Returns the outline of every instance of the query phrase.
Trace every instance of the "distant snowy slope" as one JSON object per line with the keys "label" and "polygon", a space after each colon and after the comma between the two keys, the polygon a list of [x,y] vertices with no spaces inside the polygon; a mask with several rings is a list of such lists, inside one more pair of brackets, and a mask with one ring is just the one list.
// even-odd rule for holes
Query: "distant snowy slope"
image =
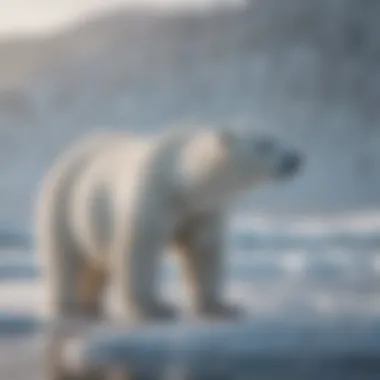
{"label": "distant snowy slope", "polygon": [[235,7],[245,3],[245,0],[109,0],[105,1],[101,0],[35,0],[31,1],[27,0],[0,0],[0,7],[2,11],[0,14],[0,34],[41,34],[57,30],[70,25],[90,15],[118,7],[133,8],[137,6],[162,11],[203,10],[207,10],[216,6],[230,6]]}
{"label": "distant snowy slope", "polygon": [[103,14],[55,34],[44,36],[3,40],[0,44],[0,197],[1,219],[23,228],[28,225],[37,184],[47,166],[59,151],[80,134],[102,128],[122,128],[137,131],[157,131],[171,123],[182,121],[220,122],[241,121],[264,124],[289,138],[304,149],[307,160],[304,174],[291,183],[267,188],[255,193],[246,204],[248,210],[328,210],[332,208],[371,207],[380,201],[380,180],[376,169],[380,161],[380,134],[377,102],[380,89],[378,55],[378,4],[371,2],[362,7],[350,0],[338,2],[309,0],[253,1],[250,8],[221,9],[207,12],[189,11],[176,13],[131,9]]}

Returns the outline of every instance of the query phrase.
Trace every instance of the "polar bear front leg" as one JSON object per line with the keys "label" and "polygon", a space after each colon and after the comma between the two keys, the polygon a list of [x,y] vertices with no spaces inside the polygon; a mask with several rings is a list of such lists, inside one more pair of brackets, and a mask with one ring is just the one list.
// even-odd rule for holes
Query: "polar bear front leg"
{"label": "polar bear front leg", "polygon": [[180,231],[176,239],[176,244],[179,249],[179,256],[186,281],[192,294],[191,294],[195,304],[196,313],[208,317],[235,318],[241,315],[241,310],[239,307],[225,303],[222,296],[224,277],[224,265],[225,245],[224,241],[225,233],[225,225],[223,217],[219,215],[200,215],[192,218],[186,223]]}
{"label": "polar bear front leg", "polygon": [[132,314],[132,317],[138,320],[159,319],[173,319],[177,314],[175,308],[159,300],[158,289],[158,278],[160,262],[161,258],[170,238],[170,224],[165,219],[165,214],[155,213],[152,209],[149,214],[144,215],[140,215],[124,226],[129,225],[128,232],[120,230],[118,238],[119,242],[116,248],[113,272],[116,285],[118,289],[122,304],[122,309],[126,312]]}

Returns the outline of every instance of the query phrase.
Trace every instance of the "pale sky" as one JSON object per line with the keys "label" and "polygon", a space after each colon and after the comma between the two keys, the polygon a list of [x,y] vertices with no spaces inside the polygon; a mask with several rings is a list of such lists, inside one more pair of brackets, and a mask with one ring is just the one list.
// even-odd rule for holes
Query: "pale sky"
{"label": "pale sky", "polygon": [[47,31],[64,26],[93,11],[99,11],[103,8],[109,8],[116,5],[135,5],[140,4],[163,8],[179,8],[187,7],[196,8],[207,7],[211,5],[220,4],[238,5],[242,4],[244,0],[0,0],[0,34],[27,33],[38,33]]}

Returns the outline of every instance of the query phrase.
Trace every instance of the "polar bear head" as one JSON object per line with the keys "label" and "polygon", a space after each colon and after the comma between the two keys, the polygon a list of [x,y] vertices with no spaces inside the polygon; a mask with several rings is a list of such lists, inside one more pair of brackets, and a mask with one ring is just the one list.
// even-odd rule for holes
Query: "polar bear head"
{"label": "polar bear head", "polygon": [[247,128],[243,129],[233,129],[229,126],[217,132],[221,144],[221,148],[224,152],[226,165],[230,166],[238,182],[248,183],[290,178],[294,176],[301,168],[303,159],[300,152],[297,151],[292,147],[281,141],[272,134]]}
{"label": "polar bear head", "polygon": [[265,182],[289,178],[293,177],[300,169],[303,160],[301,154],[268,132],[263,132],[251,129],[237,129],[230,127],[226,127],[219,130],[207,130],[200,133],[195,132],[192,138],[187,140],[179,163],[182,188],[187,195],[187,199],[191,202],[206,205],[223,203],[233,199],[242,192]]}

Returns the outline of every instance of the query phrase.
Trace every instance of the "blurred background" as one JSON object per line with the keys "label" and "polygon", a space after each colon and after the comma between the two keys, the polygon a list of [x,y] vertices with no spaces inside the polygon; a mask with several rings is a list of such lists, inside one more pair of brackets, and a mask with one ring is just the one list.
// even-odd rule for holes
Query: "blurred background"
{"label": "blurred background", "polygon": [[[266,128],[288,139],[305,152],[307,161],[302,174],[290,182],[269,186],[252,192],[232,223],[228,272],[228,293],[251,312],[261,331],[258,315],[277,315],[284,321],[306,316],[323,321],[335,315],[339,325],[350,315],[358,319],[371,316],[377,320],[380,314],[380,174],[380,0],[0,0],[0,336],[23,332],[39,316],[43,315],[44,299],[31,243],[33,206],[39,180],[58,153],[83,134],[106,129],[119,129],[142,133],[159,132],[178,123],[242,123]],[[41,337],[28,340],[0,340],[0,379],[41,379]],[[379,328],[374,332],[364,323],[362,332],[351,340],[360,343],[365,356],[371,356],[373,347],[379,347]],[[166,294],[177,302],[186,300],[178,286],[178,275],[170,262],[164,272]],[[350,329],[339,335],[339,329],[325,327],[331,346],[349,334]],[[275,329],[271,339],[277,343],[280,332],[293,331],[287,327]],[[359,371],[351,377],[343,376],[334,379],[368,379]],[[379,378],[379,364],[372,367],[371,379]],[[8,312],[25,314],[21,319],[9,318]],[[300,323],[302,342],[305,335]],[[236,347],[242,342],[237,338]]]}
{"label": "blurred background", "polygon": [[380,162],[379,100],[380,96],[380,2],[373,0],[119,0],[0,0],[0,223],[29,229],[36,185],[53,158],[73,140],[87,132],[107,128],[144,132],[159,131],[171,124],[193,122],[209,123],[241,122],[259,124],[285,135],[305,150],[308,160],[303,175],[287,185],[265,188],[253,194],[245,208],[249,211],[306,212],[346,211],[376,209],[380,200],[380,178],[377,167]]}

